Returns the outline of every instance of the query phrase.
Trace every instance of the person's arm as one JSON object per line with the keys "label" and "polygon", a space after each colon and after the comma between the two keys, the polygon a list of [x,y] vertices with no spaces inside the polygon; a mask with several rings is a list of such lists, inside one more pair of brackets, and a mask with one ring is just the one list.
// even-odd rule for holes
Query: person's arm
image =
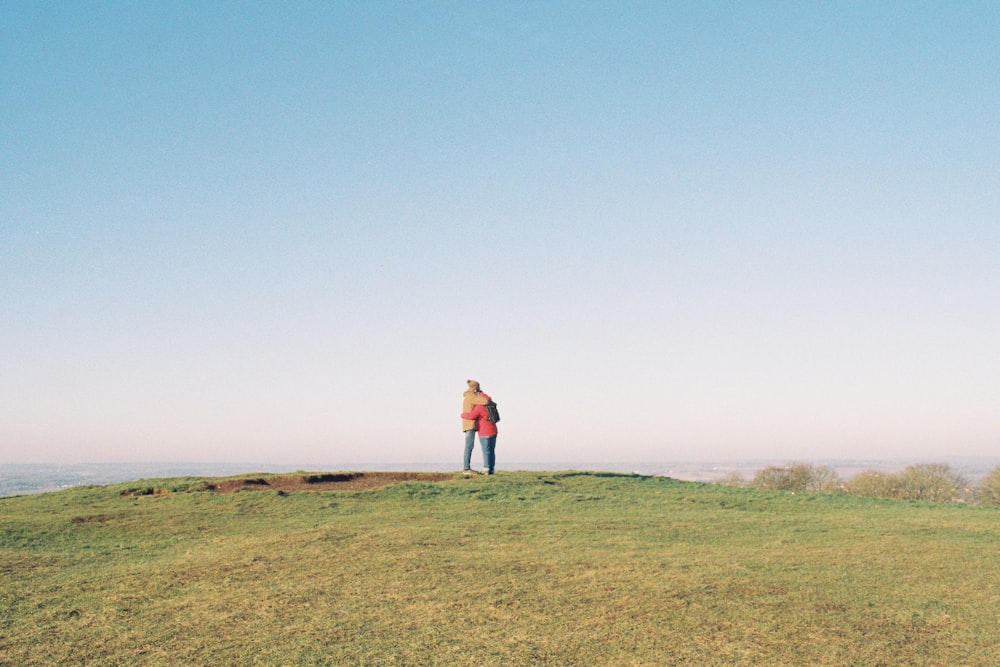
{"label": "person's arm", "polygon": [[460,418],[467,420],[475,420],[485,415],[486,413],[485,408],[480,405],[476,405],[471,411],[462,413]]}
{"label": "person's arm", "polygon": [[484,393],[474,394],[470,399],[471,405],[485,405],[492,400],[488,395]]}

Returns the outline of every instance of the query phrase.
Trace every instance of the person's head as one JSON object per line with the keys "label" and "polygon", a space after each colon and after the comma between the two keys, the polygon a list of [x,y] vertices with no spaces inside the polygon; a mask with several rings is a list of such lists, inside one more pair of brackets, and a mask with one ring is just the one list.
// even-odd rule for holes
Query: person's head
{"label": "person's head", "polygon": [[466,381],[470,390],[476,393],[480,393],[480,386],[479,382],[475,380],[470,379]]}

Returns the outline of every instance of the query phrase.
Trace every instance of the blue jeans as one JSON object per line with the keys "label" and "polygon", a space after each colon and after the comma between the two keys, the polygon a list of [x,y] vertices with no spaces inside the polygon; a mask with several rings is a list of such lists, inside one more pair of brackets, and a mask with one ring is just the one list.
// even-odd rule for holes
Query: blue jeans
{"label": "blue jeans", "polygon": [[484,468],[484,472],[493,473],[495,465],[495,450],[497,435],[491,436],[480,436],[480,442],[483,454]]}
{"label": "blue jeans", "polygon": [[474,446],[476,433],[476,429],[471,429],[464,432],[465,434],[465,444],[463,464],[463,470],[469,470],[471,466],[471,457]]}

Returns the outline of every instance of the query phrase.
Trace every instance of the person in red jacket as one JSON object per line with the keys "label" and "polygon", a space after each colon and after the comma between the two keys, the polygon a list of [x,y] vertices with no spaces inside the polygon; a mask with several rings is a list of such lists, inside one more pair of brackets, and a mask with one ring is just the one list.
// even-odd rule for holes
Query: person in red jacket
{"label": "person in red jacket", "polygon": [[[482,392],[478,381],[470,379],[466,381],[468,387],[463,396],[462,414],[469,413],[477,405],[484,405],[491,400],[488,395]],[[476,420],[463,418],[462,427],[465,437],[465,444],[463,462],[463,474],[470,475],[474,473],[471,467],[471,456],[474,446],[476,431]]]}
{"label": "person in red jacket", "polygon": [[475,421],[483,454],[484,466],[483,474],[494,475],[495,463],[495,449],[498,430],[497,425],[487,418],[488,413],[484,405],[475,405],[471,411],[462,413],[461,418]]}

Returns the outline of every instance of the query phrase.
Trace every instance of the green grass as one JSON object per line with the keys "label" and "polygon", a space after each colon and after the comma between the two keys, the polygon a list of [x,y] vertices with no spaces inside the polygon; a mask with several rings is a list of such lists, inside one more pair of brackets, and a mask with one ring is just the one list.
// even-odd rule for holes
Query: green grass
{"label": "green grass", "polygon": [[[787,494],[629,475],[521,472],[438,483],[412,482],[365,492],[244,492],[226,495],[197,491],[203,479],[163,480],[0,499],[0,665],[821,665],[1000,665],[1000,510],[949,504],[907,503],[825,495]],[[171,495],[122,496],[123,489],[155,487],[181,490]]]}

